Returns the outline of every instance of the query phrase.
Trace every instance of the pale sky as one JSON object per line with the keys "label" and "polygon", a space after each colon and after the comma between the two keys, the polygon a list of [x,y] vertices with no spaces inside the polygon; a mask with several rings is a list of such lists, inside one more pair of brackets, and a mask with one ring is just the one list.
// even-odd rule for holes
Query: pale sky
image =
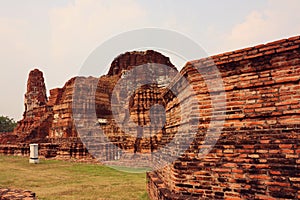
{"label": "pale sky", "polygon": [[[6,115],[20,121],[24,108],[23,104],[27,78],[29,71],[37,67],[44,72],[47,90],[59,87],[63,87],[64,83],[72,77],[77,75],[83,63],[90,53],[105,41],[117,34],[127,31],[149,27],[168,29],[184,34],[202,46],[209,55],[225,52],[296,35],[300,35],[300,0],[294,0],[171,0],[46,0],[42,1],[34,0],[0,0],[0,38],[1,94],[0,115]],[[171,57],[171,61],[180,69],[182,64]]]}

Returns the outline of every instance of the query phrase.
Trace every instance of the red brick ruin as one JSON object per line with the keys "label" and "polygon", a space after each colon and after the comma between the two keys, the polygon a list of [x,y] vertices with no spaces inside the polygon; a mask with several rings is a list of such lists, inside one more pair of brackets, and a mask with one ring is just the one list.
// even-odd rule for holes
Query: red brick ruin
{"label": "red brick ruin", "polygon": [[[47,100],[43,73],[37,69],[32,70],[29,74],[24,103],[25,109],[22,120],[18,122],[17,126],[13,133],[4,134],[0,135],[0,153],[18,155],[29,155],[29,143],[39,143],[40,149],[40,155],[49,158],[54,157],[58,159],[73,159],[90,160],[92,157],[82,143],[72,119],[72,103],[74,91],[74,86],[76,79],[85,86],[98,81],[95,98],[97,118],[106,120],[105,126],[101,124],[101,127],[110,140],[120,147],[130,152],[151,152],[155,145],[155,141],[150,142],[148,138],[142,139],[138,139],[128,136],[124,136],[120,128],[115,125],[112,114],[110,100],[112,92],[117,82],[121,77],[123,73],[135,66],[151,63],[159,63],[170,67],[176,69],[169,59],[161,54],[151,50],[144,52],[136,52],[126,53],[119,56],[113,61],[107,75],[101,76],[100,78],[90,77],[75,77],[66,82],[63,88],[57,88],[50,90],[50,96]],[[139,88],[132,99],[130,113],[135,116],[136,121],[139,125],[146,124],[149,118],[145,113],[155,103],[162,103],[163,100],[160,94],[161,89],[156,86]],[[89,105],[79,104],[81,110],[86,110]],[[147,76],[147,73],[139,74],[139,80]],[[85,89],[81,95],[89,95]],[[106,155],[108,160],[113,155]],[[122,142],[120,142],[120,136],[122,136]]]}
{"label": "red brick ruin", "polygon": [[[196,93],[196,97],[200,110],[196,113],[199,117],[198,131],[195,138],[183,155],[169,165],[161,169],[147,173],[147,186],[150,199],[157,200],[186,199],[300,199],[300,103],[300,36],[290,38],[222,54],[198,60],[188,62],[180,72],[187,80]],[[0,153],[16,155],[29,155],[29,143],[40,143],[40,155],[60,159],[81,159],[86,160],[93,159],[81,141],[72,120],[72,96],[75,77],[68,81],[63,88],[51,89],[49,98],[46,97],[46,90],[42,72],[36,69],[30,72],[25,97],[25,109],[24,116],[13,133],[0,134]],[[156,137],[145,137],[139,139],[125,135],[115,123],[112,114],[110,100],[114,87],[124,72],[138,65],[150,63],[160,63],[176,69],[169,59],[161,54],[154,51],[134,52],[122,54],[113,61],[107,75],[98,78],[88,77],[79,77],[86,82],[99,82],[95,96],[96,101],[95,105],[97,118],[106,120],[105,124],[100,125],[111,141],[119,147],[128,151],[146,153],[153,152],[168,142],[178,131],[177,127],[181,126],[189,131],[188,123],[184,124],[180,123],[181,116],[180,109],[185,103],[180,103],[176,95],[171,95],[164,89],[155,85],[141,87],[136,91],[130,103],[130,114],[137,124],[144,125],[149,122],[148,109],[157,102],[166,108],[166,123],[162,130],[156,133]],[[208,88],[202,76],[197,72],[197,67],[208,73],[211,65],[216,65],[222,77],[226,99],[225,121],[218,140],[210,152],[204,157],[199,156],[205,134],[209,127],[211,119],[212,105]],[[180,82],[175,76],[173,86]],[[85,105],[81,104],[83,110],[89,109]],[[140,78],[147,76],[146,71]]]}

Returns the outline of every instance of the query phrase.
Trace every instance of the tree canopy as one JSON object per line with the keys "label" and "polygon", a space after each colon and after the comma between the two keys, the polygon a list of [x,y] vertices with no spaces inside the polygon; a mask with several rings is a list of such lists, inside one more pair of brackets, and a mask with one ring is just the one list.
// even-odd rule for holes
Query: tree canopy
{"label": "tree canopy", "polygon": [[16,126],[17,123],[14,121],[15,120],[6,116],[0,116],[0,132],[12,132]]}

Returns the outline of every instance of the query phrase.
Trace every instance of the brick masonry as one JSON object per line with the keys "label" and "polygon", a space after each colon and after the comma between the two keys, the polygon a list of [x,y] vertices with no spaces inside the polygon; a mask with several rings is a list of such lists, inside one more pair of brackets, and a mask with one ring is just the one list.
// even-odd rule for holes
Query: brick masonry
{"label": "brick masonry", "polygon": [[[248,48],[189,62],[181,71],[182,76],[175,76],[171,86],[174,91],[184,91],[187,87],[182,81],[184,77],[193,89],[194,93],[183,92],[181,99],[171,92],[155,85],[138,88],[130,101],[130,115],[137,124],[143,126],[149,123],[149,109],[155,103],[161,104],[166,110],[166,122],[163,129],[151,137],[134,138],[127,135],[115,124],[112,114],[110,100],[113,89],[120,77],[134,66],[151,62],[163,64],[174,68],[169,59],[154,51],[125,53],[115,59],[108,74],[99,78],[89,77],[76,77],[84,83],[78,87],[81,95],[88,95],[83,86],[98,82],[95,98],[95,106],[82,102],[76,105],[83,113],[95,107],[97,118],[107,122],[104,124],[99,124],[108,138],[117,146],[126,151],[148,154],[160,150],[173,140],[182,140],[189,135],[195,125],[195,115],[198,120],[196,124],[198,131],[185,152],[170,165],[156,171],[148,173],[148,191],[151,199],[288,199],[300,199],[299,147],[300,114],[299,110],[300,36],[299,36]],[[40,155],[48,158],[88,160],[92,158],[79,137],[72,119],[73,93],[75,77],[68,81],[63,87],[50,90],[50,98],[47,98],[43,75],[39,70],[33,70],[29,75],[26,95],[24,116],[13,133],[0,134],[0,153],[14,155],[29,155],[29,143],[36,142],[40,144]],[[219,118],[212,118],[213,109],[212,100],[219,101],[222,95],[226,95],[226,109],[224,113],[220,111],[218,117],[225,117],[224,125],[219,138],[213,149],[203,158],[199,152],[205,150],[204,139],[210,123],[217,123]],[[224,83],[224,92],[217,87],[213,88],[214,97],[210,96],[207,84],[197,70],[201,70],[211,82],[215,82],[216,75],[210,69],[215,63]],[[109,160],[116,156],[114,151],[107,152],[105,144],[100,144],[97,148]],[[180,147],[175,145],[170,150],[175,153],[179,151]],[[190,107],[191,99],[197,99],[196,104]],[[175,137],[182,128],[183,132],[179,139]],[[146,70],[138,78],[148,77]],[[192,109],[191,116],[187,109]],[[93,127],[86,127],[92,132]],[[95,139],[91,133],[90,139]]]}
{"label": "brick masonry", "polygon": [[[106,142],[96,144],[97,152],[101,152],[102,159],[107,160],[112,160],[118,154],[116,146],[128,152],[132,152],[149,153],[156,148],[160,137],[150,138],[146,137],[136,138],[124,133],[116,124],[113,118],[111,108],[111,98],[112,92],[119,79],[135,66],[146,64],[139,72],[134,81],[138,82],[140,79],[147,78],[148,74],[147,67],[149,63],[157,63],[168,66],[173,69],[177,70],[167,57],[155,51],[150,50],[143,52],[129,52],[119,55],[112,63],[108,73],[98,78],[94,77],[75,77],[66,82],[62,88],[51,89],[49,99],[46,95],[46,89],[43,74],[40,70],[36,69],[32,70],[29,74],[27,84],[27,89],[24,100],[25,110],[23,115],[23,119],[19,121],[16,128],[13,133],[0,134],[0,153],[5,154],[29,156],[29,143],[39,143],[39,155],[48,158],[89,160],[93,158],[84,145],[94,145],[98,135],[97,129],[99,125],[111,142],[115,144],[114,149],[109,149]],[[163,100],[161,94],[162,90],[155,85],[138,88],[131,100],[130,110],[130,114],[136,123],[142,126],[148,124],[150,119],[147,112],[154,103],[163,104]],[[81,113],[96,113],[98,119],[85,119],[79,120],[83,125],[92,134],[79,136],[77,131],[80,127],[75,127],[73,119],[73,109],[77,110]],[[95,99],[94,106],[89,101],[83,103],[82,99],[75,103],[73,97],[75,91],[81,96],[88,96]],[[95,93],[91,94],[90,89],[94,84],[97,87]],[[87,121],[93,121],[92,126],[86,127]],[[161,77],[165,77],[165,73],[163,69],[159,74]],[[98,124],[99,120],[104,120],[106,124]],[[83,137],[85,140],[85,144],[81,141]]]}
{"label": "brick masonry", "polygon": [[[300,88],[299,84],[300,76],[300,36],[226,53],[187,63],[181,72],[195,90],[200,110],[199,117],[198,133],[186,152],[170,165],[164,168],[147,174],[148,182],[148,191],[151,199],[155,200],[180,199],[230,199],[234,200],[243,199],[300,199],[300,193],[300,113]],[[203,77],[198,73],[197,68],[210,74],[209,68],[215,63],[220,72],[224,83],[226,99],[225,121],[219,139],[211,151],[204,157],[200,157],[199,150],[203,149],[204,136],[211,120],[212,107],[209,92]],[[166,132],[176,134],[177,130],[172,127],[184,126],[184,129],[188,129],[189,124],[181,124],[178,119],[182,116],[176,111],[186,103],[173,103],[178,98],[172,98],[167,104],[167,116],[172,114],[172,119],[166,126]],[[209,81],[215,81],[212,73]],[[216,93],[221,95],[222,91],[215,91]]]}

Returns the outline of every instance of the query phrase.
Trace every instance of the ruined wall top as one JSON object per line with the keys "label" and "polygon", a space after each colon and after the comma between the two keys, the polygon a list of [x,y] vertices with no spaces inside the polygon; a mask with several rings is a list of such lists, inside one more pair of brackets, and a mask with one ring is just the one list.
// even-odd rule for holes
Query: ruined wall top
{"label": "ruined wall top", "polygon": [[300,45],[300,36],[296,36],[285,39],[283,39],[271,42],[265,44],[261,44],[251,47],[240,49],[233,51],[227,52],[209,57],[200,59],[199,60],[189,61],[186,65],[193,64],[199,64],[210,65],[213,63],[210,61],[214,61],[214,64],[219,66],[222,65],[229,63],[245,60],[253,59],[268,55],[277,54],[282,52],[289,51],[296,49],[298,49]]}
{"label": "ruined wall top", "polygon": [[165,56],[158,52],[152,50],[148,50],[146,51],[139,51],[127,52],[116,57],[112,63],[108,73],[108,75],[112,76],[113,75],[119,75],[121,74],[123,70],[127,70],[131,69],[131,67],[149,63],[156,63],[166,65],[176,69],[174,65],[171,63],[169,58]]}

